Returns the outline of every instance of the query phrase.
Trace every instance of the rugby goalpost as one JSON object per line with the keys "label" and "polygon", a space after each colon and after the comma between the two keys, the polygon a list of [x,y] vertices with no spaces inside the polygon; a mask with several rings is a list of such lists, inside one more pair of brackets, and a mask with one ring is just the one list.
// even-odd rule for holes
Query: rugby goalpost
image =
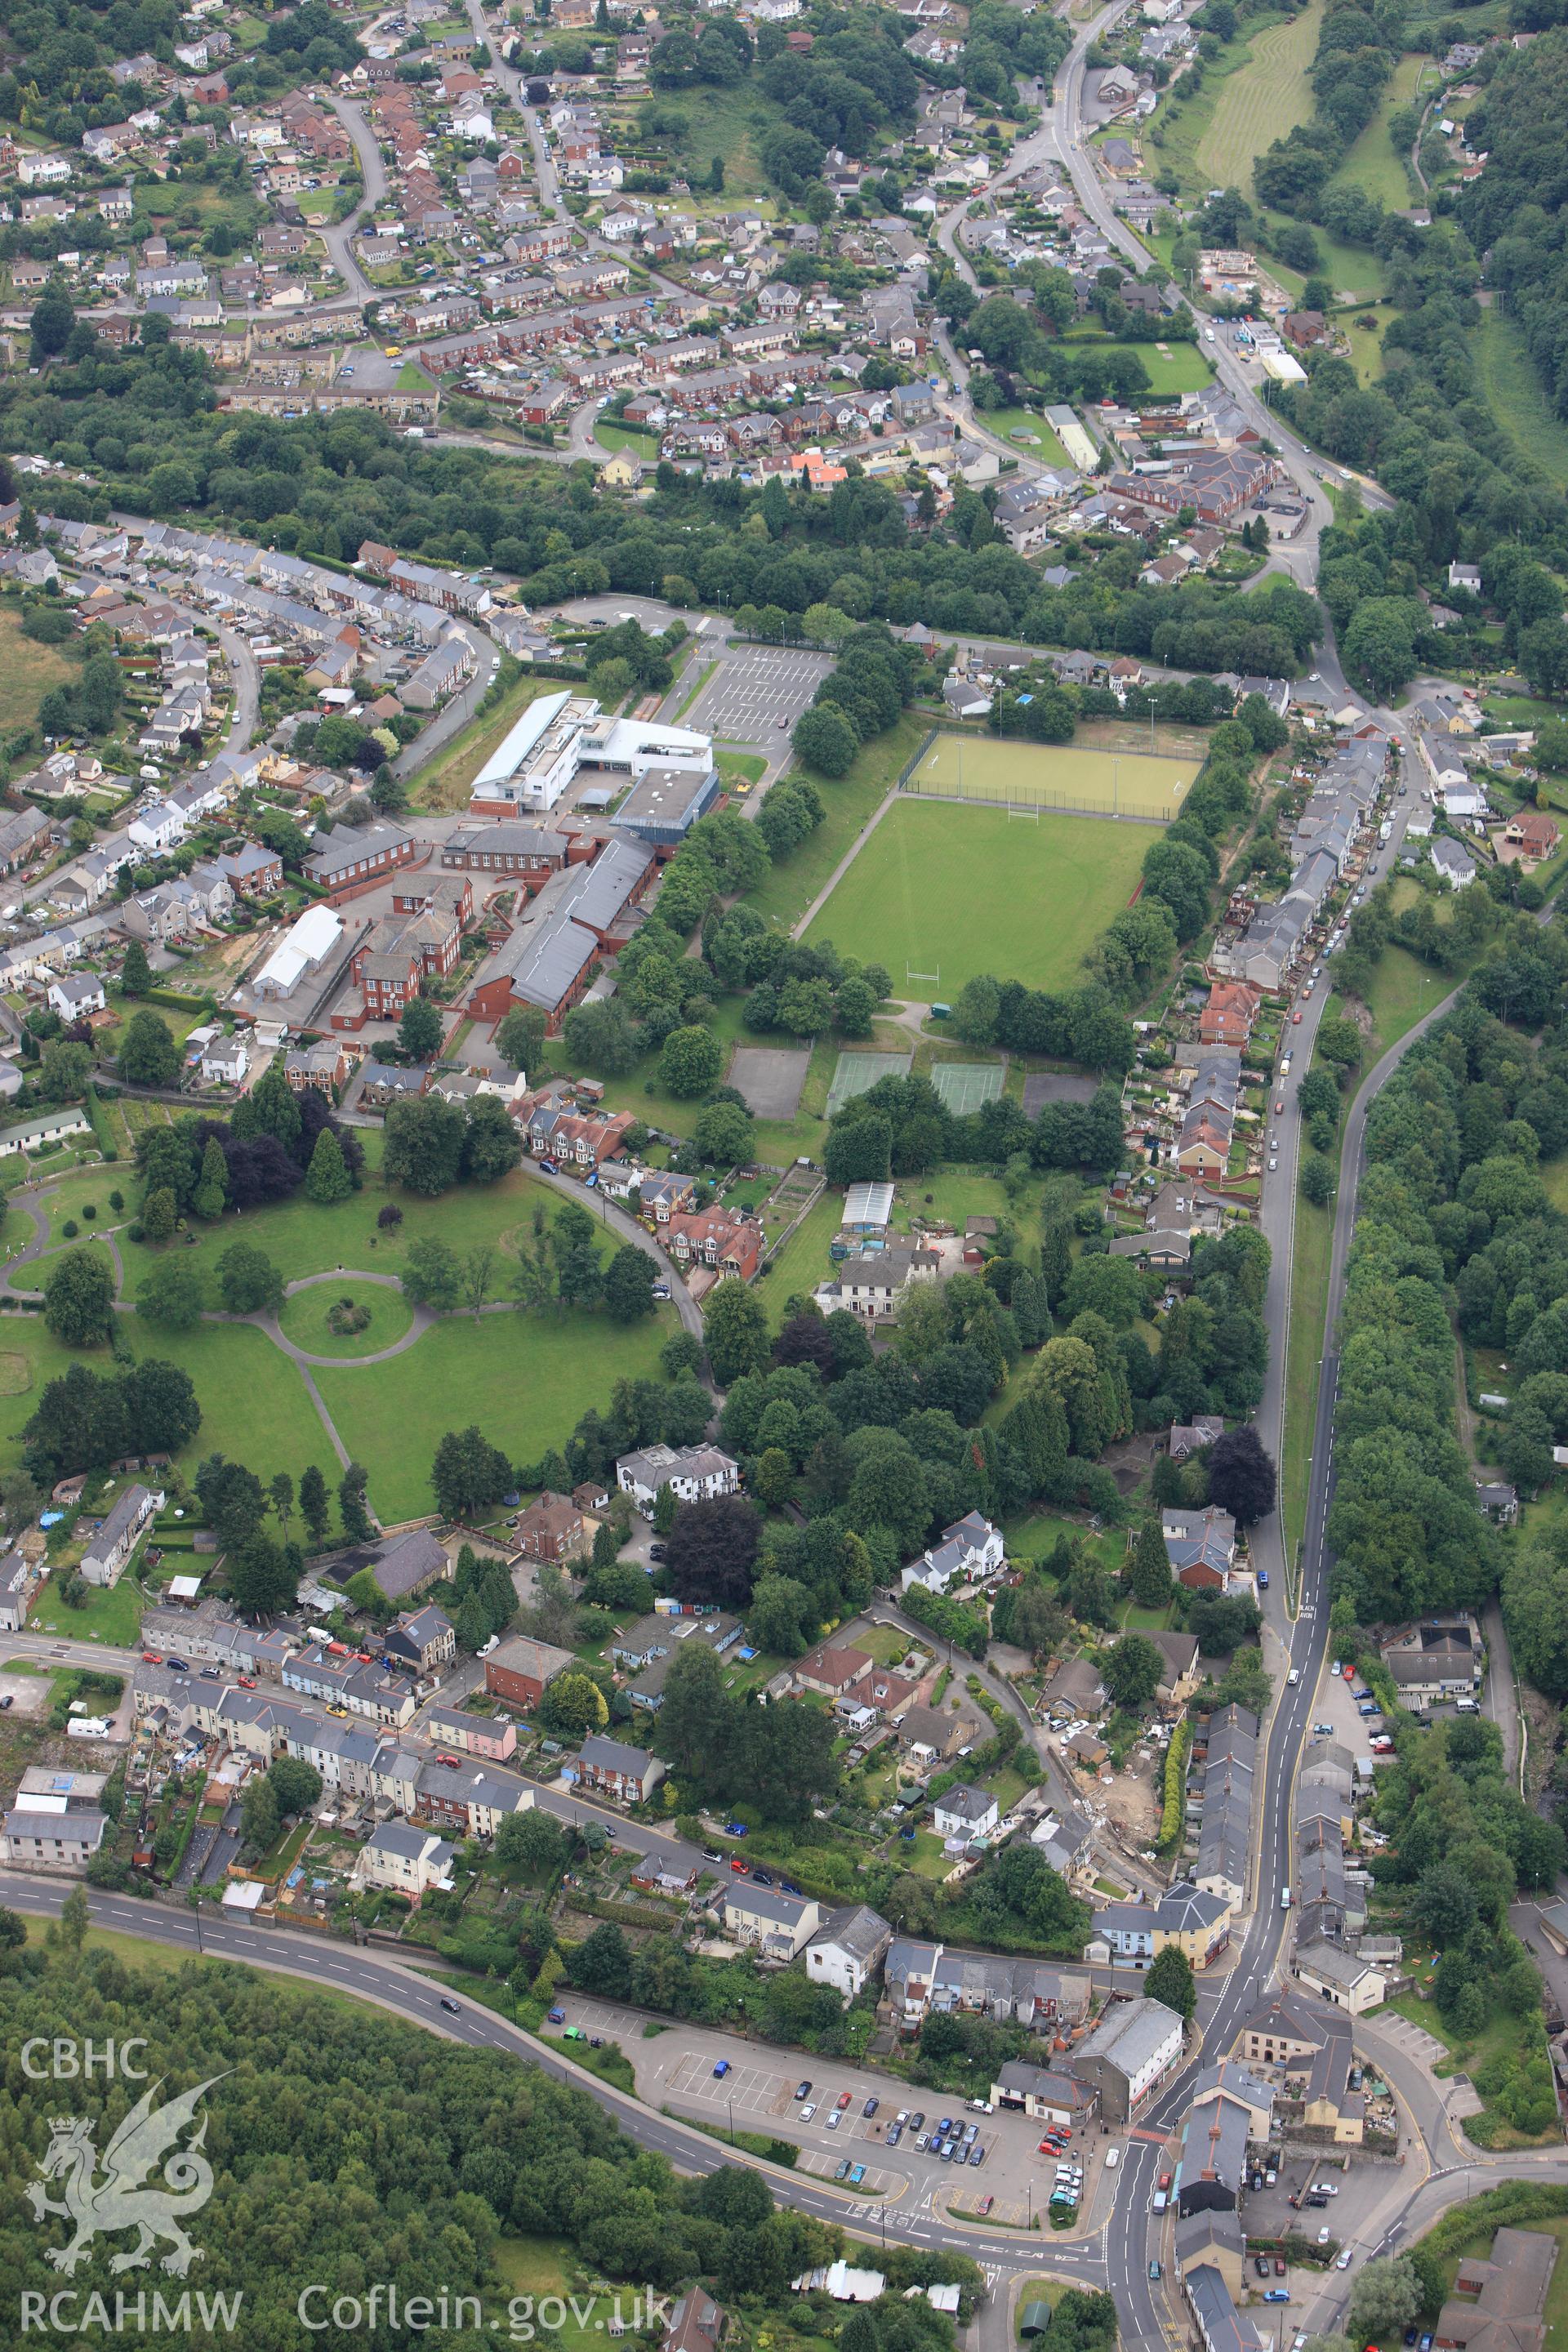
{"label": "rugby goalpost", "polygon": [[917,982],[940,988],[941,982],[940,964],[934,972],[920,971],[906,962],[906,986]]}

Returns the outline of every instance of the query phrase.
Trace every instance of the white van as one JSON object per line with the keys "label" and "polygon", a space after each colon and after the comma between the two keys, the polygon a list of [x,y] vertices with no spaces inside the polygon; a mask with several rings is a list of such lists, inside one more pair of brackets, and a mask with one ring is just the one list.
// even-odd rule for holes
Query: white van
{"label": "white van", "polygon": [[1282,1886],[1280,1897],[1280,1907],[1282,1911],[1287,1910],[1291,1906],[1291,1888],[1289,1882]]}
{"label": "white van", "polygon": [[1104,2161],[1107,2171],[1115,2169],[1120,2158],[1120,2147],[1113,2146],[1106,2149]]}
{"label": "white van", "polygon": [[1479,1703],[1472,1696],[1461,1696],[1455,1701],[1456,1712],[1461,1714],[1479,1714]]}

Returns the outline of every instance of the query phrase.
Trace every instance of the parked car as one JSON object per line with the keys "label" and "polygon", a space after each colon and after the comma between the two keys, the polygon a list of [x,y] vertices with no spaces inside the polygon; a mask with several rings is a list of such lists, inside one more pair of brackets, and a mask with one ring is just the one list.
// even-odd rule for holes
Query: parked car
{"label": "parked car", "polygon": [[721,2059],[714,2064],[712,2071],[713,2078],[721,2079],[726,2076],[731,2069],[731,2063],[727,2060]]}
{"label": "parked car", "polygon": [[889,2148],[895,2147],[900,2143],[903,2134],[903,2126],[895,2122],[888,2130],[886,2137],[886,2146]]}
{"label": "parked car", "polygon": [[1287,2304],[1290,2298],[1287,2289],[1275,2286],[1267,2289],[1262,2298],[1266,2304]]}
{"label": "parked car", "polygon": [[865,2167],[861,2164],[856,2164],[851,2167],[848,2175],[848,2179],[851,2185],[857,2186],[863,2182],[865,2178]]}
{"label": "parked car", "polygon": [[1275,2255],[1274,2260],[1274,2265],[1275,2276],[1282,2278],[1287,2275],[1287,2263],[1285,2258],[1281,2255]]}
{"label": "parked car", "polygon": [[1347,2247],[1342,2250],[1336,2259],[1335,2268],[1342,2272],[1350,2269],[1352,2260],[1352,2251]]}
{"label": "parked car", "polygon": [[774,1884],[773,1876],[763,1869],[756,1868],[752,1871],[752,1881],[759,1885],[772,1888]]}
{"label": "parked car", "polygon": [[835,2168],[833,2177],[837,2182],[843,2180],[849,2175],[851,2168],[850,2159],[847,2158],[840,2160]]}
{"label": "parked car", "polygon": [[836,2108],[828,2116],[826,2120],[826,2127],[829,2130],[837,2130],[842,2119],[842,2112]]}
{"label": "parked car", "polygon": [[923,2128],[925,2122],[924,2112],[916,2110],[908,2118],[909,2125],[911,2129],[918,2132]]}
{"label": "parked car", "polygon": [[800,2119],[803,2124],[810,2123],[814,2119],[816,2110],[816,2103],[808,2103],[800,2109]]}
{"label": "parked car", "polygon": [[1261,2253],[1254,2257],[1254,2264],[1256,2273],[1258,2277],[1266,2279],[1270,2276],[1270,2265],[1268,2258]]}
{"label": "parked car", "polygon": [[[725,1823],[725,1834],[739,1839],[744,1838],[748,1833],[748,1826],[742,1822],[732,1821]],[[655,1555],[662,1557],[662,1550]]]}
{"label": "parked car", "polygon": [[1150,2260],[1148,2266],[1148,2276],[1151,2281],[1158,2281],[1162,2276],[1162,2263],[1157,2260]]}
{"label": "parked car", "polygon": [[847,2108],[851,2103],[852,2095],[847,2089],[839,2094],[836,2101],[836,2106],[840,2111]]}
{"label": "parked car", "polygon": [[876,2115],[879,2106],[879,2097],[871,2096],[865,2101],[862,2110],[863,2116],[868,2118]]}
{"label": "parked car", "polygon": [[803,2101],[809,2097],[812,2087],[811,2080],[807,2079],[802,2081],[798,2085],[793,2095],[795,2101]]}

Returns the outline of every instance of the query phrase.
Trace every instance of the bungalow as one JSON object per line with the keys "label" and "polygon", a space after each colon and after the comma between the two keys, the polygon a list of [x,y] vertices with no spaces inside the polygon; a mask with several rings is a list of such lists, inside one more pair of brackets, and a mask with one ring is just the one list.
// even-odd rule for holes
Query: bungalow
{"label": "bungalow", "polygon": [[856,1647],[824,1643],[798,1662],[794,1670],[794,1686],[798,1690],[807,1691],[832,1700],[838,1700],[870,1671],[875,1662],[869,1654]]}

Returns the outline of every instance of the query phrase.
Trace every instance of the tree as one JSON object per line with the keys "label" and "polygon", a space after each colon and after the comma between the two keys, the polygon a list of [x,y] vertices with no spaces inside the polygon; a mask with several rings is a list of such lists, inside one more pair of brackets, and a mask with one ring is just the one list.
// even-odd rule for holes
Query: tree
{"label": "tree", "polygon": [[640,1036],[619,1002],[610,1001],[575,1005],[565,1016],[563,1033],[567,1055],[598,1075],[606,1077],[623,1075],[635,1065],[642,1049]]}
{"label": "tree", "polygon": [[330,1501],[325,1477],[321,1469],[313,1464],[306,1468],[300,1480],[299,1496],[300,1513],[311,1543],[319,1547],[324,1542],[330,1521]]}
{"label": "tree", "polygon": [[495,1250],[489,1243],[480,1242],[465,1253],[460,1262],[459,1279],[464,1302],[477,1318],[482,1309],[489,1293],[495,1258]]}
{"label": "tree", "polygon": [[1173,1572],[1158,1519],[1150,1518],[1142,1527],[1132,1554],[1131,1579],[1134,1599],[1141,1606],[1157,1609],[1168,1605],[1173,1591]]}
{"label": "tree", "polygon": [[332,1205],[352,1196],[353,1186],[337,1135],[331,1127],[323,1127],[318,1135],[311,1154],[305,1183],[306,1195],[318,1205]]}
{"label": "tree", "polygon": [[580,1990],[605,1999],[626,2000],[631,1986],[631,1957],[623,1931],[612,1921],[605,1921],[594,1928],[572,1957],[572,1982]]}
{"label": "tree", "polygon": [[523,1875],[536,1880],[550,1877],[563,1864],[567,1844],[562,1828],[550,1814],[535,1804],[524,1811],[504,1815],[497,1826],[492,1851],[503,1876]]}
{"label": "tree", "polygon": [[699,1112],[692,1138],[697,1152],[704,1163],[729,1169],[750,1160],[752,1146],[753,1122],[751,1112],[742,1105],[724,1101],[708,1104]]}
{"label": "tree", "polygon": [[458,1521],[496,1502],[513,1489],[514,1475],[508,1456],[483,1436],[476,1423],[459,1432],[447,1431],[438,1444],[432,1466],[432,1484],[439,1508],[447,1518]]}
{"label": "tree", "polygon": [[1300,1181],[1302,1195],[1312,1206],[1326,1207],[1333,1197],[1338,1183],[1333,1161],[1321,1152],[1314,1151],[1307,1154],[1302,1160]]}
{"label": "tree", "polygon": [[149,1191],[143,1203],[141,1222],[144,1239],[157,1245],[173,1238],[177,1224],[177,1206],[174,1192],[165,1185]]}
{"label": "tree", "polygon": [[301,1815],[318,1801],[322,1792],[323,1783],[320,1772],[304,1759],[286,1754],[279,1756],[269,1769],[267,1777],[271,1783],[281,1813]]}
{"label": "tree", "polygon": [[708,1296],[705,1317],[706,1343],[714,1380],[723,1389],[747,1372],[763,1370],[768,1363],[772,1342],[765,1310],[754,1289],[734,1276],[723,1278]]}
{"label": "tree", "polygon": [[496,1182],[518,1165],[523,1153],[521,1134],[505,1104],[499,1097],[480,1097],[469,1107],[461,1159],[461,1173],[466,1181],[482,1183]]}
{"label": "tree", "polygon": [[1404,2330],[1415,2320],[1423,2306],[1423,2290],[1415,2266],[1407,2256],[1371,2259],[1363,2265],[1352,2286],[1349,2312],[1349,2334],[1358,2343],[1398,2343]]}
{"label": "tree", "polygon": [[100,1344],[109,1338],[113,1314],[114,1276],[107,1253],[103,1248],[71,1248],[55,1261],[45,1285],[45,1322],[52,1334],[68,1347],[87,1347]]}
{"label": "tree", "polygon": [[66,1038],[51,1040],[43,1053],[37,1088],[42,1098],[54,1104],[80,1099],[86,1093],[93,1072],[91,1050],[82,1043]]}
{"label": "tree", "polygon": [[425,996],[415,996],[405,1005],[399,1020],[398,1043],[403,1051],[414,1061],[427,1062],[439,1051],[445,1033],[445,1025],[439,1009]]}
{"label": "tree", "polygon": [[448,1312],[458,1304],[462,1291],[462,1265],[452,1247],[433,1234],[419,1235],[409,1244],[400,1281],[407,1297],[437,1312]]}
{"label": "tree", "polygon": [[281,1825],[278,1799],[267,1774],[251,1778],[242,1793],[240,1802],[244,1839],[247,1846],[258,1853],[268,1850],[278,1839]]}
{"label": "tree", "polygon": [[1100,1670],[1106,1689],[1118,1706],[1136,1711],[1152,1699],[1163,1672],[1163,1659],[1156,1645],[1142,1633],[1131,1633],[1122,1636],[1108,1653]]}
{"label": "tree", "polygon": [[223,1307],[230,1313],[243,1315],[274,1308],[281,1304],[285,1287],[279,1269],[261,1249],[247,1242],[236,1242],[219,1257],[216,1267]]}
{"label": "tree", "polygon": [[653,1286],[658,1268],[650,1256],[637,1245],[627,1244],[617,1250],[604,1269],[603,1292],[605,1305],[615,1320],[629,1323],[653,1312]]}
{"label": "tree", "polygon": [[426,1197],[437,1197],[458,1181],[466,1136],[466,1121],[461,1110],[431,1096],[393,1103],[384,1120],[384,1180]]}
{"label": "tree", "polygon": [[201,1164],[199,1180],[192,1195],[192,1207],[195,1213],[210,1223],[220,1217],[226,1202],[228,1182],[227,1165],[221,1145],[213,1136],[205,1147]]}
{"label": "tree", "polygon": [[205,1285],[200,1267],[186,1255],[177,1254],[156,1262],[141,1280],[136,1296],[136,1311],[141,1317],[171,1329],[191,1329],[200,1321],[205,1303]]}
{"label": "tree", "polygon": [[722,1067],[722,1048],[710,1031],[699,1026],[688,1026],[674,1030],[666,1040],[659,1057],[659,1080],[668,1092],[683,1099],[694,1099],[707,1093],[717,1082]]}
{"label": "tree", "polygon": [[293,1479],[287,1472],[279,1471],[273,1475],[268,1486],[268,1497],[286,1539],[295,1509],[295,1490]]}
{"label": "tree", "polygon": [[668,1533],[667,1571],[678,1598],[732,1609],[742,1609],[751,1598],[762,1523],[754,1507],[743,1496],[733,1495],[679,1504]]}
{"label": "tree", "polygon": [[166,1023],[158,1013],[149,1008],[137,1012],[127,1025],[119,1046],[119,1066],[125,1082],[143,1087],[166,1089],[177,1085],[181,1070],[181,1053]]}
{"label": "tree", "polygon": [[496,1031],[495,1045],[504,1063],[524,1074],[535,1070],[543,1053],[547,1026],[546,1017],[542,1009],[529,1005],[515,1005],[503,1018]]}
{"label": "tree", "polygon": [[338,1486],[339,1509],[345,1539],[351,1543],[368,1541],[375,1532],[366,1504],[368,1474],[363,1465],[351,1462],[344,1471]]}
{"label": "tree", "polygon": [[1247,1527],[1269,1515],[1276,1506],[1276,1467],[1251,1423],[1226,1431],[1209,1450],[1207,1470],[1208,1501],[1234,1516],[1239,1527]]}
{"label": "tree", "polygon": [[1327,1015],[1320,1021],[1317,1037],[1318,1050],[1324,1059],[1342,1066],[1350,1067],[1359,1063],[1362,1054],[1362,1035],[1355,1024],[1345,1016]]}
{"label": "tree", "polygon": [[565,1671],[545,1686],[539,1709],[539,1720],[549,1730],[568,1737],[580,1738],[603,1728],[608,1720],[608,1707],[604,1695],[591,1676],[581,1671]]}
{"label": "tree", "polygon": [[858,755],[860,741],[848,717],[836,703],[826,702],[809,706],[797,721],[791,739],[795,754],[806,767],[832,779],[846,775]]}
{"label": "tree", "polygon": [[1193,1969],[1184,1953],[1176,1945],[1170,1945],[1156,1955],[1145,1974],[1142,1990],[1144,1998],[1159,2000],[1190,2024],[1194,2014],[1197,1996]]}

